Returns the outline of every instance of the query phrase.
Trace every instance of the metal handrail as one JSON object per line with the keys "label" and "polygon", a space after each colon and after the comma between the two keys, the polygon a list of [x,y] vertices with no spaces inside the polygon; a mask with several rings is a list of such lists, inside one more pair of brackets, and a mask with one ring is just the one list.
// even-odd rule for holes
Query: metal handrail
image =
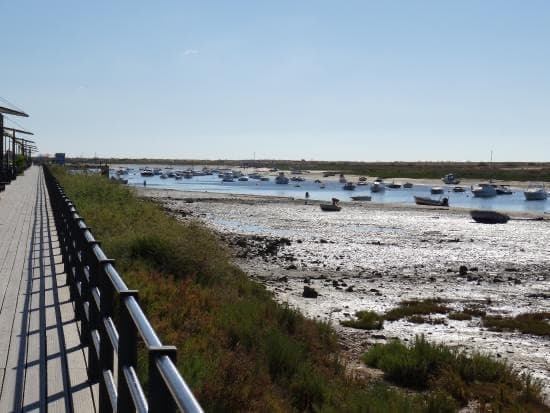
{"label": "metal handrail", "polygon": [[[111,411],[168,412],[203,412],[202,408],[175,366],[176,347],[163,345],[140,306],[137,291],[129,289],[115,268],[113,260],[109,259],[87,225],[48,168],[44,165],[44,173],[57,230],[65,270],[72,300],[75,304],[76,317],[81,323],[81,342],[88,347],[88,374],[91,381],[99,382],[99,413]],[[136,374],[137,362],[137,347],[139,336],[143,342],[148,355],[149,364],[147,385],[145,390]]]}

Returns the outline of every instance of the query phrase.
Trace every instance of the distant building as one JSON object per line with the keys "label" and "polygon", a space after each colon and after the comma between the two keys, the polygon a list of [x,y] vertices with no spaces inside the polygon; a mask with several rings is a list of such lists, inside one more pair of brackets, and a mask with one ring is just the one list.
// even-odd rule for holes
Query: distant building
{"label": "distant building", "polygon": [[55,153],[54,163],[60,165],[64,165],[65,163],[65,153]]}

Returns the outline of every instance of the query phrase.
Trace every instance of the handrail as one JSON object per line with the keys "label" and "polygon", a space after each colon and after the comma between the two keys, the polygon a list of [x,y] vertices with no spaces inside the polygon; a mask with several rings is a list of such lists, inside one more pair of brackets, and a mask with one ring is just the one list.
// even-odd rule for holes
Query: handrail
{"label": "handrail", "polygon": [[[91,382],[99,382],[99,413],[115,411],[120,412],[134,411],[145,412],[203,412],[202,408],[175,366],[176,347],[163,345],[140,306],[137,291],[129,289],[115,268],[113,260],[109,259],[77,210],[47,166],[44,166],[44,173],[57,230],[63,262],[71,297],[75,304],[76,317],[81,323],[80,342],[88,347],[88,374]],[[136,374],[138,337],[144,344],[148,358],[148,377],[146,389],[140,382]]]}

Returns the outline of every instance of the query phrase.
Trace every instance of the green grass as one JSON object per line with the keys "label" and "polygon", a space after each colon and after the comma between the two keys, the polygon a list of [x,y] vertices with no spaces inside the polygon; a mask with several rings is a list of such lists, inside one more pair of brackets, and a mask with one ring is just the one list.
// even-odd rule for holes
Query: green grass
{"label": "green grass", "polygon": [[397,385],[417,390],[436,390],[450,396],[460,405],[465,405],[470,400],[477,400],[492,407],[489,411],[548,411],[548,408],[544,406],[540,395],[541,385],[530,377],[515,373],[507,364],[478,353],[469,354],[441,345],[431,343],[418,336],[410,347],[396,340],[382,345],[376,345],[365,354],[363,359],[367,365],[383,370],[387,380]]}
{"label": "green grass", "polygon": [[[443,402],[433,395],[407,395],[381,384],[368,384],[348,376],[341,361],[336,335],[328,324],[307,319],[298,312],[275,302],[268,291],[230,263],[229,255],[215,234],[200,225],[191,223],[182,224],[167,215],[153,202],[136,198],[131,190],[98,176],[72,176],[55,167],[56,175],[97,239],[102,240],[102,247],[108,256],[116,259],[116,267],[130,288],[139,289],[140,303],[163,343],[176,345],[178,349],[177,366],[206,411],[259,411],[386,412],[388,407],[397,412],[428,412],[432,405]],[[146,371],[145,354],[141,351],[138,369],[141,375]]]}
{"label": "green grass", "polygon": [[356,319],[354,320],[346,320],[341,322],[342,326],[350,327],[358,329],[371,330],[379,330],[383,328],[384,321],[383,317],[375,312],[371,311],[359,311],[355,313]]}
{"label": "green grass", "polygon": [[541,336],[550,336],[550,312],[539,312],[537,313],[526,313],[520,314],[514,317],[488,316],[483,318],[482,321],[484,326],[494,331],[519,331],[524,334],[531,334]]}
{"label": "green grass", "polygon": [[404,318],[408,318],[419,315],[427,315],[436,313],[441,314],[445,314],[450,311],[448,307],[444,305],[444,301],[438,298],[429,298],[431,299],[417,300],[406,300],[401,302],[397,307],[386,312],[384,316],[385,320],[390,321],[395,321]]}

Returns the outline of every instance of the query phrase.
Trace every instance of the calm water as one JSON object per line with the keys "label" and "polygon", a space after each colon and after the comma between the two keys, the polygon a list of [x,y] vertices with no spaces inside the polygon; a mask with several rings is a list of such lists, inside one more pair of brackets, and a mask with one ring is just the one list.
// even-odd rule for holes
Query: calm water
{"label": "calm water", "polygon": [[[351,201],[350,196],[363,195],[370,195],[374,203],[414,204],[414,195],[439,199],[440,195],[430,195],[430,185],[417,185],[409,189],[402,188],[396,189],[386,188],[386,192],[378,193],[371,193],[370,186],[359,186],[353,191],[342,190],[343,185],[335,181],[325,181],[325,189],[320,189],[319,185],[305,175],[306,181],[302,182],[291,182],[287,185],[277,185],[273,180],[275,176],[270,176],[270,181],[260,181],[251,179],[245,182],[221,182],[217,175],[203,176],[198,176],[188,179],[176,180],[172,178],[162,179],[158,176],[148,177],[142,177],[137,169],[124,177],[128,179],[128,184],[134,186],[142,186],[145,180],[148,187],[171,189],[186,191],[213,192],[266,196],[289,197],[304,200],[305,192],[309,192],[310,200],[321,200],[328,201],[334,197],[344,201]],[[550,201],[525,201],[523,193],[519,188],[511,195],[502,195],[488,199],[474,198],[469,190],[463,193],[452,193],[452,186],[441,185],[447,189],[444,196],[449,198],[450,206],[475,209],[487,209],[503,211],[542,213],[550,211]]]}

